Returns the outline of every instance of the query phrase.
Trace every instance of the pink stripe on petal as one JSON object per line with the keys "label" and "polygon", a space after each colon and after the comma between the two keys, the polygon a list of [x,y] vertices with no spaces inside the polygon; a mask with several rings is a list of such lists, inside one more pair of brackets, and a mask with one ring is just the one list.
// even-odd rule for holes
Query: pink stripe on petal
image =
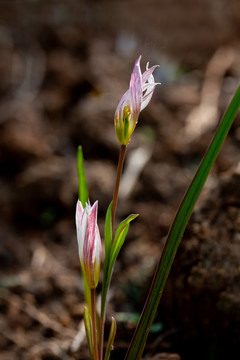
{"label": "pink stripe on petal", "polygon": [[92,206],[90,211],[88,215],[88,225],[90,232],[91,230],[91,235],[94,235],[95,229],[95,227],[97,223],[97,217],[98,205],[98,201],[96,201],[93,206]]}
{"label": "pink stripe on petal", "polygon": [[99,231],[98,227],[96,227],[95,232],[96,247],[95,248],[95,258],[97,262],[98,266],[100,264],[101,250],[101,240]]}
{"label": "pink stripe on petal", "polygon": [[85,207],[80,226],[80,232],[82,239],[84,239],[87,225],[88,219],[87,211],[87,207]]}
{"label": "pink stripe on petal", "polygon": [[96,201],[92,207],[89,213],[88,217],[87,234],[89,246],[90,259],[92,262],[95,245],[95,229],[97,225],[97,218],[98,202]]}
{"label": "pink stripe on petal", "polygon": [[156,68],[160,66],[158,65],[154,65],[156,66],[153,66],[149,69],[148,69],[143,73],[142,78],[142,83],[145,84],[145,83]]}
{"label": "pink stripe on petal", "polygon": [[121,118],[123,110],[123,109],[125,105],[128,105],[129,99],[129,90],[127,90],[122,97],[117,107],[115,112],[115,116],[116,116],[118,112]]}
{"label": "pink stripe on petal", "polygon": [[84,212],[84,210],[80,201],[78,199],[76,206],[76,224],[77,234],[78,246],[80,247],[81,238],[82,220]]}
{"label": "pink stripe on petal", "polygon": [[139,115],[141,107],[142,97],[142,78],[140,66],[140,63],[141,55],[137,60],[134,67],[131,77],[129,91],[130,89],[130,102],[133,119],[135,121],[136,121]]}

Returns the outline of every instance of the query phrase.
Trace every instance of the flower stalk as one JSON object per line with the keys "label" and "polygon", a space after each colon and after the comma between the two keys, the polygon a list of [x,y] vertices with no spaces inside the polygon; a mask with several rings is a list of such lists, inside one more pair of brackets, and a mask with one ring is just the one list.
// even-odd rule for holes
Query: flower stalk
{"label": "flower stalk", "polygon": [[118,197],[120,183],[122,172],[124,162],[126,153],[126,145],[121,145],[120,150],[118,163],[117,170],[116,178],[113,196],[112,211],[112,229],[113,229],[115,218],[116,209]]}
{"label": "flower stalk", "polygon": [[95,289],[91,289],[91,297],[92,315],[92,324],[93,340],[93,344],[94,360],[99,360],[98,352],[97,337],[97,332],[96,315],[96,291]]}

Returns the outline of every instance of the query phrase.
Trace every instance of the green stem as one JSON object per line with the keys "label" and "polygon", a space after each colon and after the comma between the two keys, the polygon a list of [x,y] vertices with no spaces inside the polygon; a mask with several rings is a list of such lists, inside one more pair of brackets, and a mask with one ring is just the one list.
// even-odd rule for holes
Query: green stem
{"label": "green stem", "polygon": [[102,313],[101,315],[100,324],[100,328],[99,345],[99,359],[102,360],[103,358],[103,343],[104,333],[105,317],[105,313],[102,319]]}
{"label": "green stem", "polygon": [[96,295],[95,297],[96,292],[95,289],[91,289],[91,296],[92,314],[92,324],[93,338],[94,356],[94,360],[99,360],[98,352],[97,341],[97,334],[96,317]]}
{"label": "green stem", "polygon": [[125,157],[126,151],[126,145],[121,145],[119,156],[117,171],[116,179],[115,184],[114,192],[113,196],[112,209],[112,229],[114,225],[114,224],[116,209],[118,197],[119,188],[122,171]]}

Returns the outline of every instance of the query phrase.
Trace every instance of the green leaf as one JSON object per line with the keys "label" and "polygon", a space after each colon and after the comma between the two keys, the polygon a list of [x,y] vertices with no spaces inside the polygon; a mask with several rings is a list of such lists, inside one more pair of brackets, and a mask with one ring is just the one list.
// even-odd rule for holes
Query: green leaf
{"label": "green leaf", "polygon": [[112,316],[112,321],[109,337],[105,354],[104,360],[109,360],[110,356],[110,354],[113,348],[113,344],[116,334],[116,322],[114,318]]}
{"label": "green leaf", "polygon": [[109,206],[106,214],[105,225],[104,237],[105,243],[105,261],[106,259],[108,260],[110,255],[112,240],[112,201]]}
{"label": "green leaf", "polygon": [[84,291],[84,296],[88,309],[91,315],[91,290],[86,279],[85,272],[84,273],[83,269],[81,265],[81,273],[83,281]]}
{"label": "green leaf", "polygon": [[138,215],[139,214],[131,214],[124,220],[120,223],[116,231],[113,242],[111,250],[109,265],[108,272],[108,280],[110,281],[114,265],[117,257],[124,243],[129,227],[131,221],[135,219]]}
{"label": "green leaf", "polygon": [[157,267],[147,300],[145,304],[143,312],[125,358],[127,360],[140,360],[148,335],[151,326],[161,297],[168,275],[178,247],[187,224],[191,215],[194,206],[203,187],[209,173],[216,159],[222,145],[238,111],[240,106],[240,86],[236,92],[231,103],[230,104],[218,127],[214,137],[201,163],[200,164],[196,174],[191,183],[186,194],[183,199],[172,225],[169,231],[162,255]]}
{"label": "green leaf", "polygon": [[79,199],[81,202],[84,209],[86,205],[86,203],[88,200],[88,191],[85,174],[84,167],[84,161],[82,147],[80,146],[78,146],[77,159],[77,167],[79,182]]}
{"label": "green leaf", "polygon": [[85,327],[86,335],[88,343],[89,349],[91,356],[92,360],[94,358],[93,355],[93,342],[92,327],[92,323],[90,315],[87,307],[84,308],[84,313],[83,315],[84,319],[84,323]]}
{"label": "green leaf", "polygon": [[125,240],[129,228],[129,224],[126,224],[122,229],[117,238],[116,237],[116,242],[115,246],[112,247],[111,255],[108,272],[108,276],[111,277],[114,265],[117,257]]}
{"label": "green leaf", "polygon": [[137,217],[140,216],[137,214],[131,214],[124,220],[120,223],[117,229],[114,237],[113,244],[112,252],[114,251],[115,247],[116,247],[119,240],[119,236],[120,234],[129,223]]}
{"label": "green leaf", "polygon": [[103,319],[105,316],[106,299],[107,295],[108,287],[107,281],[108,275],[108,269],[109,265],[111,248],[112,242],[112,202],[111,202],[107,210],[105,221],[104,239],[105,247],[105,255],[103,273],[102,289],[101,296],[101,318]]}
{"label": "green leaf", "polygon": [[119,225],[116,231],[113,242],[112,241],[112,222],[111,218],[112,214],[111,210],[112,206],[112,202],[107,211],[106,217],[105,228],[105,255],[104,266],[102,287],[101,300],[101,316],[103,320],[105,314],[106,300],[108,289],[110,282],[115,262],[121,248],[125,240],[129,227],[129,223],[136,218],[139,214],[134,214],[130,215],[123,221]]}

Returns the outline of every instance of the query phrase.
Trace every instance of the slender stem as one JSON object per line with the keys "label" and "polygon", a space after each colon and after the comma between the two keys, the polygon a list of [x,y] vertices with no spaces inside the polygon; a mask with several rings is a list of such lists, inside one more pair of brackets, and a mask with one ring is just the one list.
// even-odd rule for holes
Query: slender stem
{"label": "slender stem", "polygon": [[118,196],[120,181],[123,167],[126,151],[126,145],[121,145],[119,156],[117,171],[115,185],[113,196],[112,211],[112,229],[114,225],[114,224],[116,209]]}
{"label": "slender stem", "polygon": [[96,317],[96,302],[95,293],[96,293],[95,289],[91,289],[91,296],[92,314],[92,324],[93,336],[94,354],[94,360],[99,360],[98,352],[97,341],[97,334]]}
{"label": "slender stem", "polygon": [[103,317],[103,319],[101,316],[100,323],[100,328],[99,345],[99,359],[102,360],[103,358],[103,349],[104,333],[105,317],[105,313]]}

